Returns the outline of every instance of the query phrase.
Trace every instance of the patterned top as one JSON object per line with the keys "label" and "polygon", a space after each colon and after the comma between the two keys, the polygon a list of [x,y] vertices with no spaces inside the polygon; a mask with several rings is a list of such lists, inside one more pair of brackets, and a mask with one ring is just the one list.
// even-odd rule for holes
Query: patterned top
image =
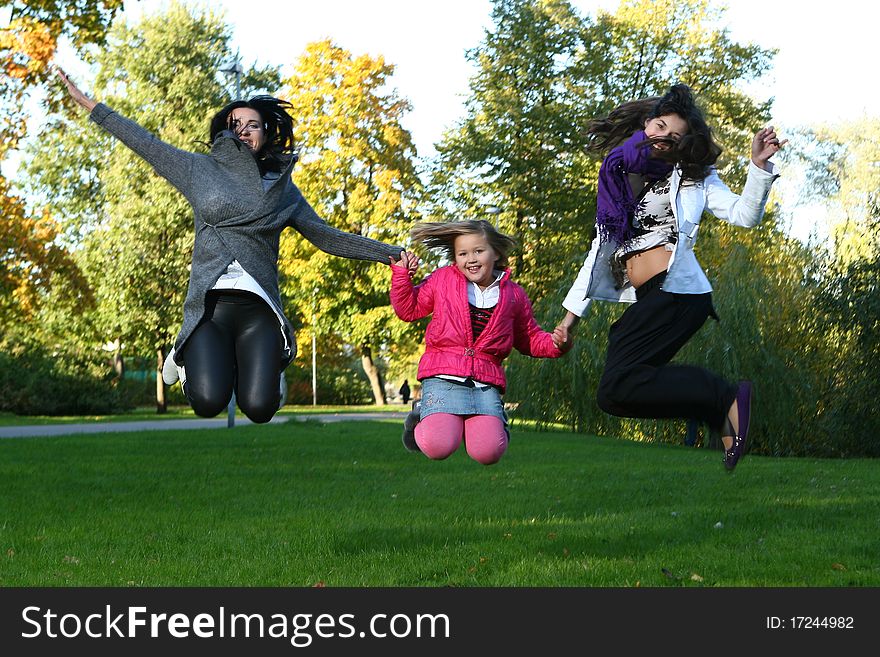
{"label": "patterned top", "polygon": [[611,269],[618,287],[622,288],[630,283],[626,271],[626,260],[634,254],[663,245],[671,252],[677,241],[677,224],[672,209],[670,194],[670,175],[655,182],[644,190],[634,209],[633,222],[636,237],[617,248],[611,258]]}
{"label": "patterned top", "polygon": [[471,323],[474,343],[479,337],[491,318],[495,306],[487,308],[479,308],[473,304],[469,303]]}

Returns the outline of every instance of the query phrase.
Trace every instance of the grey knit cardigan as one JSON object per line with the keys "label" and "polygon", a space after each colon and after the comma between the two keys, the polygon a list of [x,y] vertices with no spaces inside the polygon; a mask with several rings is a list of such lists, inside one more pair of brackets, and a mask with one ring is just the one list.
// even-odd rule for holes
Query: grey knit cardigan
{"label": "grey knit cardigan", "polygon": [[209,154],[197,154],[172,147],[139,125],[100,103],[91,110],[90,119],[130,148],[152,166],[156,172],[180,191],[193,208],[195,233],[189,284],[184,304],[182,326],[175,342],[177,356],[205,314],[205,296],[233,260],[237,260],[267,293],[276,311],[282,318],[288,346],[281,356],[282,369],[295,357],[296,345],[293,328],[283,312],[278,285],[278,262],[280,232],[288,226],[293,227],[318,248],[333,255],[388,264],[389,256],[398,257],[402,249],[331,227],[317,215],[291,180],[292,161],[265,192],[257,163],[250,150],[229,131],[221,132],[215,139]]}

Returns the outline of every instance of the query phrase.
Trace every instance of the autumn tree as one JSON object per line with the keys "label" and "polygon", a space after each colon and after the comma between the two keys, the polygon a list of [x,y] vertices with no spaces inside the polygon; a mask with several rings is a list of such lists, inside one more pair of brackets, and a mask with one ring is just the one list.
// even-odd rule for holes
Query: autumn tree
{"label": "autumn tree", "polygon": [[[410,104],[388,88],[394,68],[381,57],[355,56],[327,40],[310,44],[296,63],[293,75],[285,81],[285,97],[292,103],[296,138],[302,158],[294,171],[294,180],[319,215],[338,229],[390,243],[403,245],[413,218],[420,184],[414,166],[415,150],[409,133],[400,124]],[[415,350],[416,334],[394,316],[388,301],[389,273],[387,266],[335,257],[320,251],[295,232],[284,232],[279,266],[282,277],[282,292],[302,323],[323,333],[331,330],[356,350],[370,382],[376,404],[385,403],[384,386],[378,360],[383,350],[396,349],[396,356]]]}
{"label": "autumn tree", "polygon": [[[60,0],[33,0],[26,3],[12,3],[9,25],[0,30],[0,144],[0,162],[4,161],[11,151],[18,149],[27,135],[27,101],[32,91],[43,86],[51,74],[49,64],[56,52],[58,40],[66,36],[80,52],[90,44],[101,43],[116,12],[122,5],[122,0],[84,3]],[[0,172],[0,293],[0,330],[8,343],[26,336],[15,328],[34,316],[44,295],[51,292],[53,284],[63,296],[65,289],[72,298],[82,295],[81,301],[87,307],[91,301],[85,280],[68,251],[59,242],[60,225],[46,212],[30,213],[9,180]]]}
{"label": "autumn tree", "polygon": [[56,242],[61,229],[46,211],[34,217],[28,213],[21,198],[11,193],[5,180],[0,177],[0,205],[4,230],[0,232],[0,330],[0,349],[13,350],[19,341],[35,338],[35,329],[27,326],[37,314],[48,293],[56,292],[56,303],[65,298],[77,300],[81,308],[88,308],[93,302],[86,280],[69,251]]}
{"label": "autumn tree", "polygon": [[0,69],[5,74],[0,77],[0,122],[3,141],[0,160],[4,158],[9,149],[14,149],[26,133],[24,102],[31,89],[45,83],[51,74],[49,64],[55,53],[60,37],[67,37],[76,50],[81,53],[90,45],[102,43],[116,13],[123,6],[123,0],[91,0],[87,2],[72,0],[30,0],[25,3],[13,3],[9,23],[0,33]]}
{"label": "autumn tree", "polygon": [[[523,245],[512,261],[516,276],[525,282],[529,292],[541,297],[559,284],[558,266],[571,255],[572,243],[581,244],[574,236],[588,226],[594,204],[589,176],[590,163],[585,154],[585,136],[582,129],[594,105],[583,103],[579,88],[583,83],[572,67],[579,52],[585,49],[583,23],[566,0],[495,0],[492,11],[493,27],[486,31],[483,42],[466,54],[477,70],[470,83],[470,94],[466,101],[466,116],[438,143],[439,165],[433,173],[431,194],[437,214],[494,220],[502,231],[515,235]],[[486,213],[497,207],[496,216]]]}

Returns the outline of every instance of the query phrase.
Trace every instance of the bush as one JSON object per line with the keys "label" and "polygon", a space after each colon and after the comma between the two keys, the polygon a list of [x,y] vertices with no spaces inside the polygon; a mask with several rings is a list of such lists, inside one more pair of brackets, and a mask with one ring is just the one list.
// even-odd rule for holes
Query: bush
{"label": "bush", "polygon": [[[373,399],[370,386],[365,374],[352,366],[325,365],[317,370],[317,400],[319,404],[350,405],[368,404],[373,403]],[[288,394],[287,403],[304,405],[313,403],[311,369],[290,365],[285,372],[288,383]]]}
{"label": "bush", "polygon": [[0,351],[0,410],[23,415],[84,415],[116,413],[134,408],[135,404],[127,393],[126,386],[118,385],[114,370],[98,355],[93,356],[73,353],[50,355],[34,350],[14,355]]}

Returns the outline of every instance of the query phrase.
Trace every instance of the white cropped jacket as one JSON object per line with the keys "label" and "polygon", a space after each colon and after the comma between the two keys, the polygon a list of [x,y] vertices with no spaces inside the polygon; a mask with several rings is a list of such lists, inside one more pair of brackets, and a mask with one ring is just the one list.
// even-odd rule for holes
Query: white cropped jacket
{"label": "white cropped jacket", "polygon": [[[703,211],[707,210],[715,216],[736,226],[753,227],[761,221],[772,183],[778,176],[771,162],[769,172],[750,162],[746,182],[741,196],[733,193],[713,170],[704,180],[682,184],[680,171],[677,166],[671,174],[670,197],[675,200],[671,205],[677,224],[679,238],[673,249],[665,279],[661,287],[664,291],[683,294],[700,294],[711,292],[712,288],[693,251]],[[612,242],[601,243],[597,235],[585,260],[563,303],[563,307],[579,317],[583,316],[593,299],[633,303],[636,299],[635,290],[629,283],[621,289],[616,288],[610,267],[610,258],[617,246]]]}

